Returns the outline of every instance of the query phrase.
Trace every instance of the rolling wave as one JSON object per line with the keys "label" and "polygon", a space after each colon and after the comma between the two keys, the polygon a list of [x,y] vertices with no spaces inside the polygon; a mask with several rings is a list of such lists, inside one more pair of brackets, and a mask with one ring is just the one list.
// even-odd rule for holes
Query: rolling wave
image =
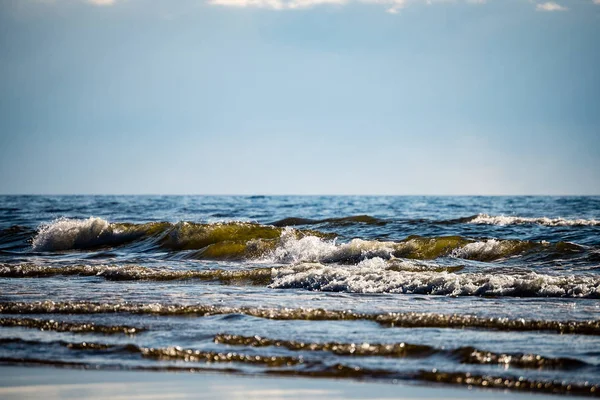
{"label": "rolling wave", "polygon": [[354,224],[377,225],[385,225],[388,221],[367,215],[358,215],[354,216],[322,219],[313,219],[293,217],[285,218],[271,223],[271,225],[278,227],[309,225],[326,224],[333,226],[341,226]]}
{"label": "rolling wave", "polygon": [[[91,217],[83,220],[62,218],[41,227],[32,240],[32,248],[36,251],[86,250],[109,246],[118,246],[142,239],[148,240],[150,245],[157,246],[162,249],[174,251],[191,250],[198,250],[195,256],[199,258],[220,259],[233,259],[256,258],[275,248],[284,229],[271,226],[245,222],[231,222],[204,224],[189,222],[181,222],[174,224],[166,222],[155,222],[142,224],[122,223],[111,223],[101,218]],[[331,237],[331,235],[313,231],[303,231],[292,229],[287,234],[299,237],[307,235],[322,237]]]}
{"label": "rolling wave", "polygon": [[289,227],[282,232],[280,241],[274,250],[269,255],[269,259],[276,262],[288,263],[309,262],[334,263],[357,263],[365,259],[378,257],[386,259],[395,258],[403,258],[429,260],[445,256],[480,261],[491,261],[519,255],[529,252],[549,252],[565,254],[582,251],[583,247],[567,242],[552,243],[515,240],[499,240],[495,239],[477,240],[456,236],[427,237],[411,236],[399,242],[354,239],[344,244],[310,235],[299,237]]}
{"label": "rolling wave", "polygon": [[[399,222],[412,223],[428,223],[459,224],[463,223],[472,224],[505,225],[541,225],[553,227],[568,226],[600,226],[600,220],[578,218],[574,219],[570,219],[558,217],[554,218],[546,217],[532,217],[510,216],[500,215],[496,216],[482,213],[476,215],[460,218],[450,220],[436,221],[424,219],[417,219],[399,220]],[[353,224],[378,225],[385,225],[391,222],[391,220],[380,219],[367,215],[357,215],[355,216],[321,219],[316,219],[293,217],[286,218],[272,222],[270,225],[279,227],[296,226],[325,224],[331,226],[341,226]]]}
{"label": "rolling wave", "polygon": [[290,227],[285,228],[246,222],[231,222],[204,224],[189,222],[170,223],[158,222],[141,224],[121,223],[112,223],[100,218],[91,217],[83,220],[63,218],[41,227],[32,240],[32,249],[38,251],[92,250],[103,247],[115,247],[143,240],[145,248],[173,252],[181,252],[183,258],[222,260],[260,260],[281,263],[311,262],[334,263],[356,263],[368,258],[378,257],[387,259],[395,257],[428,260],[446,256],[481,261],[492,261],[534,252],[567,254],[584,251],[583,247],[567,242],[554,243],[507,239],[475,239],[458,236],[424,237],[412,235],[401,241],[386,241],[355,239],[342,243],[336,242],[335,235],[312,230],[300,230]]}
{"label": "rolling wave", "polygon": [[498,364],[522,368],[533,368],[568,369],[582,367],[588,365],[586,362],[570,358],[553,358],[535,354],[511,353],[497,353],[481,350],[471,347],[464,347],[453,349],[436,348],[428,345],[401,343],[380,344],[374,343],[344,343],[334,342],[324,343],[277,340],[256,336],[248,336],[219,334],[214,337],[214,343],[238,346],[265,347],[281,347],[293,351],[325,351],[342,356],[365,357],[391,357],[395,358],[412,357],[427,357],[439,355],[458,359],[459,363],[470,364]]}
{"label": "rolling wave", "polygon": [[193,279],[209,281],[213,280],[228,284],[247,283],[261,285],[268,285],[271,280],[271,268],[257,268],[245,270],[223,270],[219,269],[201,270],[177,270],[161,268],[152,268],[135,265],[80,265],[52,266],[29,264],[0,264],[0,277],[21,278],[39,278],[59,276],[97,276],[112,281],[167,281]]}
{"label": "rolling wave", "polygon": [[343,310],[331,310],[308,308],[300,308],[294,309],[284,308],[234,307],[207,305],[191,305],[148,303],[123,303],[61,302],[44,301],[46,302],[8,302],[0,303],[0,313],[7,314],[104,314],[119,313],[170,316],[194,316],[201,317],[217,315],[242,314],[254,317],[277,320],[348,321],[362,320],[376,322],[387,327],[422,328],[445,328],[460,329],[467,328],[506,331],[545,331],[564,334],[600,335],[600,320],[579,321],[533,320],[490,317],[486,318],[472,315],[421,313],[361,313]]}

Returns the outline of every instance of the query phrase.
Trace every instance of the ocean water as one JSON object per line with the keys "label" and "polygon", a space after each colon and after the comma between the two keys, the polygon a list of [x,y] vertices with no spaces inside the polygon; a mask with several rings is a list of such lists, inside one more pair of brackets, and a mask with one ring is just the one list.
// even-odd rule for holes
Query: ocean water
{"label": "ocean water", "polygon": [[0,363],[14,365],[53,365],[62,367],[180,371],[223,371],[250,374],[335,378],[495,388],[520,391],[599,396],[600,385],[600,197],[480,197],[108,196],[0,196]]}

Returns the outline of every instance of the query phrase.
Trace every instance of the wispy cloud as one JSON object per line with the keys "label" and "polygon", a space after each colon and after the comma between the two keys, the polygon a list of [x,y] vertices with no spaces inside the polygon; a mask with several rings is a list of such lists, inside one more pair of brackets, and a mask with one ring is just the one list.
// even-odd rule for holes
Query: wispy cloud
{"label": "wispy cloud", "polygon": [[[239,7],[251,7],[264,8],[276,10],[285,10],[304,9],[324,5],[345,5],[351,2],[358,3],[378,4],[386,7],[386,11],[393,14],[397,13],[410,3],[424,3],[430,5],[437,3],[441,3],[456,2],[453,0],[208,0],[208,4],[220,6]],[[472,4],[483,4],[487,0],[461,0],[464,2]]]}
{"label": "wispy cloud", "polygon": [[87,0],[88,3],[98,6],[108,6],[112,5],[117,1],[115,0]]}
{"label": "wispy cloud", "polygon": [[[536,10],[541,11],[549,12],[556,11],[566,11],[569,9],[568,8],[554,2],[544,2],[546,3],[537,4],[536,6]],[[599,0],[594,0],[595,2]]]}
{"label": "wispy cloud", "polygon": [[[487,3],[487,0],[203,0],[210,5],[237,8],[259,8],[275,10],[291,10],[306,9],[326,5],[333,5],[342,6],[351,3],[376,4],[386,7],[386,12],[393,14],[397,14],[400,10],[411,4],[421,3],[422,4],[433,5],[437,3],[465,3],[475,5],[481,5]],[[536,10],[545,12],[562,11],[567,11],[569,8],[553,1],[549,1],[536,4]],[[110,6],[124,0],[81,0],[95,6]],[[593,4],[600,5],[600,0],[591,0]],[[531,3],[535,3],[535,0],[527,0]],[[54,0],[37,0],[40,1],[56,1]]]}
{"label": "wispy cloud", "polygon": [[214,5],[234,7],[249,7],[264,8],[276,10],[309,8],[315,6],[327,4],[336,4],[341,5],[345,4],[348,0],[209,0],[208,3]]}

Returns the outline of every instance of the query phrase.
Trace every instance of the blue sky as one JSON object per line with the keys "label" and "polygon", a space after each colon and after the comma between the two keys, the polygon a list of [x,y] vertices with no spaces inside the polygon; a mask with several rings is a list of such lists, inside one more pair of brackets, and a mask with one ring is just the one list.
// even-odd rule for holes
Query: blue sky
{"label": "blue sky", "polygon": [[525,0],[206,0],[0,0],[0,193],[299,194],[600,194],[600,0],[559,0],[552,2]]}

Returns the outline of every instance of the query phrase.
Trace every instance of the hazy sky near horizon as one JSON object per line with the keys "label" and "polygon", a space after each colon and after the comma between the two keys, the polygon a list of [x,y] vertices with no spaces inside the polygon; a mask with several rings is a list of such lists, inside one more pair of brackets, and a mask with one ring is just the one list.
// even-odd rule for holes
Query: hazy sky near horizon
{"label": "hazy sky near horizon", "polygon": [[600,194],[600,0],[558,0],[554,2],[525,0],[133,0],[0,0],[0,193],[164,194]]}

